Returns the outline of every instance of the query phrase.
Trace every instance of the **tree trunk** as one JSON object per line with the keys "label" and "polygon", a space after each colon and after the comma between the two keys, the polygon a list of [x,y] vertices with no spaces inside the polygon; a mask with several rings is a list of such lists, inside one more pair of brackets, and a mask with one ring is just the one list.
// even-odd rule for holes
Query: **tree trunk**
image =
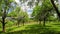
{"label": "tree trunk", "polygon": [[23,21],[23,25],[24,27],[24,23]]}
{"label": "tree trunk", "polygon": [[43,26],[45,26],[45,17],[44,19]]}
{"label": "tree trunk", "polygon": [[2,24],[3,32],[5,32],[5,19],[2,19]]}
{"label": "tree trunk", "polygon": [[4,33],[5,31],[5,26],[6,22],[5,24],[6,13],[6,9],[5,9],[3,14],[2,17],[2,27]]}
{"label": "tree trunk", "polygon": [[23,19],[23,25],[24,27],[24,23],[25,23]]}
{"label": "tree trunk", "polygon": [[18,25],[19,28],[19,20],[17,25]]}
{"label": "tree trunk", "polygon": [[56,11],[57,14],[60,20],[60,14],[58,9],[54,3],[54,2],[55,1],[51,0],[51,2]]}
{"label": "tree trunk", "polygon": [[41,24],[41,20],[40,19],[39,24]]}

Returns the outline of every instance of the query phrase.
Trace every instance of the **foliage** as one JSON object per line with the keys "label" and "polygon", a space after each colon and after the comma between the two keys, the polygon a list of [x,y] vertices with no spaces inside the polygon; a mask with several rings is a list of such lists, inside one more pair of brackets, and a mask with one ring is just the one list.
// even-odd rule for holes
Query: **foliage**
{"label": "foliage", "polygon": [[16,20],[17,18],[20,22],[20,19],[22,21],[23,20],[25,21],[23,22],[28,21],[28,16],[27,12],[22,11],[20,7],[17,7],[17,8],[8,14],[8,16],[13,17],[17,17]]}
{"label": "foliage", "polygon": [[33,16],[37,19],[39,20],[40,18],[40,20],[44,19],[49,12],[51,12],[52,9],[53,11],[53,7],[51,3],[50,4],[50,0],[47,0],[43,1],[41,6],[36,6],[33,11],[32,16]]}
{"label": "foliage", "polygon": [[8,16],[14,17],[18,15],[17,14],[15,11],[13,11],[9,13]]}
{"label": "foliage", "polygon": [[20,11],[18,16],[16,17],[22,17],[21,21],[24,22],[22,21],[27,22],[29,20],[27,12]]}
{"label": "foliage", "polygon": [[17,16],[20,11],[20,7],[16,7],[16,9],[15,9],[9,13],[8,14],[7,16],[13,17],[17,17]]}
{"label": "foliage", "polygon": [[36,6],[33,10],[33,12],[32,16],[36,16],[38,12],[41,12],[40,9],[41,11],[41,7],[40,6]]}

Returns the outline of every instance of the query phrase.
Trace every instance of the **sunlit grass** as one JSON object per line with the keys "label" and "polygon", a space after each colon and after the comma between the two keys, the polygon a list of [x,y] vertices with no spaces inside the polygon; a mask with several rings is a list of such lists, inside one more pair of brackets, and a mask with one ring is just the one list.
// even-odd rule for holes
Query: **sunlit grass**
{"label": "sunlit grass", "polygon": [[[25,34],[38,34],[45,33],[45,34],[49,32],[52,33],[59,33],[60,31],[60,24],[59,26],[60,23],[56,23],[55,21],[55,23],[51,22],[50,23],[46,23],[46,24],[45,28],[43,25],[42,27],[40,23],[39,25],[37,22],[34,22],[30,23],[25,23],[24,27],[23,25],[20,25],[19,27],[16,25],[10,27],[6,27],[6,33],[11,34],[11,33],[16,34],[22,34],[20,33]],[[3,31],[1,29],[3,28],[0,28],[0,31]],[[44,32],[45,31],[47,32]]]}

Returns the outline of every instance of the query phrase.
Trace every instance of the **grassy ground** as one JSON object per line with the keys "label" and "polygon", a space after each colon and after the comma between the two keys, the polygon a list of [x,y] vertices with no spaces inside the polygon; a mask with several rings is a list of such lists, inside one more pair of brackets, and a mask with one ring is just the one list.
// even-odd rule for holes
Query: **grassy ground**
{"label": "grassy ground", "polygon": [[4,33],[1,31],[2,29],[1,27],[0,29],[0,34],[56,34],[60,34],[60,23],[56,22],[49,22],[51,23],[46,22],[46,26],[45,27],[41,25],[34,22],[35,23],[31,22],[33,23],[28,23],[28,25],[26,24],[27,25],[17,27],[17,26],[6,27],[6,32]]}

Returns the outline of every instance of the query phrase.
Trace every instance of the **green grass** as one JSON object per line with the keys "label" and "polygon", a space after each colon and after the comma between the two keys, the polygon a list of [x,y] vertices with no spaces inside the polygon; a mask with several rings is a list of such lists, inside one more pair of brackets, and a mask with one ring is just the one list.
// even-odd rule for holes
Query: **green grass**
{"label": "green grass", "polygon": [[34,22],[35,23],[28,23],[28,25],[26,24],[27,25],[17,27],[17,26],[6,27],[6,32],[5,33],[1,32],[1,27],[0,30],[0,34],[60,34],[60,23],[54,22],[47,23],[46,21],[46,26],[45,27],[40,24],[38,24]]}

